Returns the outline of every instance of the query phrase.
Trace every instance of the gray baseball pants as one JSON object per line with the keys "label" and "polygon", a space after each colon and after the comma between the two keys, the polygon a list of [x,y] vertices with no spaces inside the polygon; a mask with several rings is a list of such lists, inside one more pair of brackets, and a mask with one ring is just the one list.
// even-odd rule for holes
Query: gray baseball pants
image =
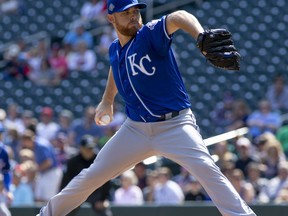
{"label": "gray baseball pants", "polygon": [[197,178],[221,213],[225,216],[254,216],[256,215],[246,204],[240,197],[232,185],[215,164],[209,153],[207,148],[204,143],[201,136],[197,130],[197,126],[191,110],[187,108],[187,111],[171,119],[164,121],[152,123],[147,123],[137,122],[127,119],[116,134],[109,140],[101,150],[94,162],[89,168],[85,169],[77,176],[58,194],[51,198],[47,205],[41,209],[40,216],[64,216],[78,206],[82,204],[93,191],[109,180],[119,175],[139,162],[153,155],[158,155],[166,157],[174,161],[188,170],[193,176]]}

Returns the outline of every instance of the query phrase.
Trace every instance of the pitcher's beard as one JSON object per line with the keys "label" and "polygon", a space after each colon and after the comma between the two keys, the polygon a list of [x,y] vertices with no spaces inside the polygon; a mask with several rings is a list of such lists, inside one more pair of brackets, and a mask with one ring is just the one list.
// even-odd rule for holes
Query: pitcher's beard
{"label": "pitcher's beard", "polygon": [[129,36],[134,37],[137,33],[137,31],[141,28],[142,24],[142,23],[141,19],[137,24],[138,25],[133,24],[132,26],[131,23],[126,26],[124,26],[117,22],[115,24],[117,29],[121,34],[125,36]]}

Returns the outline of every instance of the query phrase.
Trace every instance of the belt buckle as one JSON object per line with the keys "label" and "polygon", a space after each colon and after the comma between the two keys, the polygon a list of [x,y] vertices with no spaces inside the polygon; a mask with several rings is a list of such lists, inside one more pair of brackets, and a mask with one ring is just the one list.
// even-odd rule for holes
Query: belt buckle
{"label": "belt buckle", "polygon": [[164,116],[164,119],[167,120],[172,118],[173,117],[173,113],[171,111],[170,113],[166,113]]}
{"label": "belt buckle", "polygon": [[158,119],[161,121],[165,121],[175,117],[179,115],[181,111],[174,111],[161,115],[162,116]]}

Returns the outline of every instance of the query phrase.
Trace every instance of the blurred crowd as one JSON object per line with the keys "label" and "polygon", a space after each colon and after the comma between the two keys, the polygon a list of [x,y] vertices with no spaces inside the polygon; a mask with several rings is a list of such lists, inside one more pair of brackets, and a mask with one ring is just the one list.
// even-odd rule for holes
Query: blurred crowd
{"label": "blurred crowd", "polygon": [[[3,55],[3,62],[0,71],[2,72],[4,80],[31,80],[35,85],[46,86],[57,86],[61,81],[69,76],[69,72],[74,71],[93,73],[96,69],[98,56],[103,57],[107,55],[110,44],[116,38],[116,34],[111,25],[108,25],[106,18],[106,1],[95,0],[91,0],[84,3],[80,11],[79,17],[72,22],[69,29],[63,38],[55,37],[46,37],[33,41],[33,43],[28,43],[22,38],[20,38],[9,46]],[[94,34],[92,29],[102,26],[102,31]]]}
{"label": "blurred crowd", "polygon": [[[23,110],[16,104],[11,104],[5,109],[0,109],[0,133],[2,174],[0,179],[2,183],[2,194],[8,206],[31,205],[48,202],[49,198],[61,190],[76,175],[83,169],[89,167],[96,157],[98,152],[122,125],[126,117],[122,111],[117,109],[118,105],[114,106],[114,118],[109,126],[97,126],[94,122],[95,106],[87,106],[81,118],[74,118],[73,113],[69,110],[64,109],[58,113],[54,112],[53,107],[43,107],[38,117],[32,110]],[[250,204],[261,203],[288,203],[288,129],[287,106],[286,101],[281,96],[275,97],[270,96],[280,87],[287,90],[284,77],[276,74],[275,79],[267,91],[267,97],[259,101],[259,108],[252,111],[244,100],[234,100],[230,98],[223,100],[224,106],[220,109],[216,108],[211,116],[222,128],[223,132],[246,127],[250,128],[248,134],[241,136],[209,146],[209,150],[215,162],[246,202]],[[142,162],[118,177],[109,181],[87,199],[95,209],[107,207],[107,202],[116,205],[138,205],[148,202],[163,204],[168,203],[180,204],[186,201],[210,201],[209,197],[198,181],[188,173],[186,169],[165,158],[159,158],[157,162],[151,164]]]}
{"label": "blurred crowd", "polygon": [[[43,107],[39,115],[32,110],[22,110],[16,102],[0,110],[0,162],[1,166],[0,185],[0,201],[7,206],[31,206],[37,203],[44,203],[70,182],[73,177],[93,162],[98,152],[114,134],[122,124],[126,117],[124,113],[115,106],[114,119],[109,126],[99,127],[94,123],[95,107],[91,106],[86,107],[82,117],[76,119],[71,111],[65,109],[58,113],[51,107]],[[235,98],[228,92],[211,113],[210,118],[215,127],[215,135],[244,127],[249,127],[249,133],[240,137],[218,143],[209,147],[212,157],[224,174],[228,178],[245,201],[250,204],[261,203],[288,203],[288,197],[288,88],[284,74],[276,74],[265,95],[260,101],[255,102],[259,105],[253,110],[245,100]],[[109,46],[116,36],[114,31],[104,18],[106,11],[105,1],[97,0],[86,1],[80,11],[80,18],[71,23],[71,27],[63,39],[54,41],[42,39],[28,46],[22,39],[16,42],[4,53],[5,65],[1,70],[4,80],[31,80],[35,85],[48,86],[57,86],[61,81],[69,76],[70,71],[77,71],[85,73],[93,73],[96,69],[98,55],[106,56]],[[115,205],[140,205],[147,202],[163,204],[180,204],[186,201],[210,201],[209,197],[198,181],[188,173],[186,169],[164,158],[159,158],[158,162],[151,164],[141,162],[134,167],[108,182],[92,194],[87,200],[95,210],[104,209],[109,202]],[[100,43],[95,43],[95,37],[85,26],[100,25],[106,26],[98,39]],[[1,211],[10,211],[4,206]],[[11,0],[2,2],[15,2]]]}

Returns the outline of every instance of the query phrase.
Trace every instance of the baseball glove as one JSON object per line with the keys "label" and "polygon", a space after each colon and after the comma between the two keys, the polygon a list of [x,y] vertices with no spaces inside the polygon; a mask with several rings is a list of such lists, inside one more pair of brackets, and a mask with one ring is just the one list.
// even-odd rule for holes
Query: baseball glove
{"label": "baseball glove", "polygon": [[207,60],[209,62],[213,65],[220,68],[228,70],[240,70],[240,55],[235,47],[231,37],[231,33],[225,29],[210,29],[203,32],[204,33],[200,33],[197,39],[197,46],[200,50]]}

